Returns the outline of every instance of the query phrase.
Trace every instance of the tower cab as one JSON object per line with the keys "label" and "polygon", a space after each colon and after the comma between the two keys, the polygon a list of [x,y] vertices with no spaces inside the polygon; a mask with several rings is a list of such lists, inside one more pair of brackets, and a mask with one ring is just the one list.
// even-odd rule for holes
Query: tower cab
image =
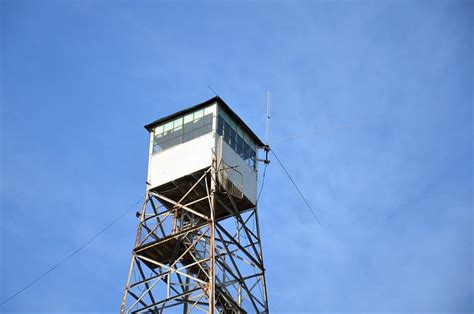
{"label": "tower cab", "polygon": [[[177,202],[192,203],[195,208],[204,213],[209,211],[209,201],[205,198],[211,185],[212,178],[217,181],[216,187],[219,192],[230,194],[235,201],[233,206],[242,211],[255,207],[257,199],[257,149],[265,145],[232,109],[220,97],[214,97],[204,102],[157,120],[145,126],[150,134],[149,160],[147,180],[148,188],[151,192],[156,192],[170,200],[163,204],[168,207],[174,206]],[[193,188],[194,184],[203,176],[205,172],[212,169],[216,172],[216,176],[210,177],[207,183]],[[228,213],[229,203],[221,202],[216,208],[216,214],[225,217]],[[188,192],[192,187],[192,193]]]}

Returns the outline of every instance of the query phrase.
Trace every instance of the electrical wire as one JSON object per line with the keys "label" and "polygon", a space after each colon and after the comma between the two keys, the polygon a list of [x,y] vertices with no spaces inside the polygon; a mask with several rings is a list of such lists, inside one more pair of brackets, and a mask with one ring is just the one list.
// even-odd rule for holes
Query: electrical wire
{"label": "electrical wire", "polygon": [[275,157],[277,161],[284,171],[288,177],[299,194],[305,203],[307,207],[311,212],[314,217],[320,226],[321,224],[318,218],[310,205],[297,185],[283,164],[278,157],[273,149],[272,149],[270,150]]}
{"label": "electrical wire", "polygon": [[[256,225],[255,222],[256,218],[255,216],[253,220],[252,218],[252,231],[255,235],[256,231],[255,229]],[[264,299],[264,294],[260,286],[260,284],[257,285],[260,292],[261,298]],[[257,274],[257,272],[254,266],[253,271],[256,276]],[[269,164],[265,164],[265,167],[264,172],[265,174],[266,166]],[[261,282],[263,286],[263,281],[262,279]],[[256,214],[257,213],[253,214],[256,215]],[[263,279],[263,277],[261,278]]]}
{"label": "electrical wire", "polygon": [[265,180],[266,174],[266,172],[268,164],[266,163],[264,167],[263,175],[262,178],[262,182],[259,193],[257,199],[257,205],[259,200],[264,187]]}
{"label": "electrical wire", "polygon": [[342,128],[346,128],[354,126],[354,124],[343,124],[345,125],[340,125],[330,128],[322,129],[318,129],[311,131],[295,135],[295,136],[290,137],[278,140],[273,142],[272,145],[286,141],[287,141],[301,137],[308,136],[317,133],[322,133],[324,132]]}
{"label": "electrical wire", "polygon": [[2,306],[23,292],[29,288],[37,282],[62,265],[67,261],[73,257],[86,247],[101,235],[126,215],[126,214],[143,200],[143,197],[137,201],[106,226],[87,241],[70,254],[65,257],[57,263],[52,267],[33,280],[25,286],[6,299],[1,302],[0,306]]}

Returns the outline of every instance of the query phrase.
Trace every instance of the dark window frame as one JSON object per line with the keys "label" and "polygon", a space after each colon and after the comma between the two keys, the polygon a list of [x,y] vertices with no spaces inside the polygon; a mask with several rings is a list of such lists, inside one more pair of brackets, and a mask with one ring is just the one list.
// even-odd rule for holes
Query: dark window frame
{"label": "dark window frame", "polygon": [[[181,124],[159,134],[154,134],[153,142],[152,155],[161,152],[177,145],[182,144],[212,132],[213,129],[214,113],[212,112],[196,118],[189,122],[185,123],[183,117],[178,118],[175,120],[182,119]],[[165,124],[170,122],[168,120]]]}
{"label": "dark window frame", "polygon": [[216,131],[218,135],[222,136],[224,142],[226,142],[233,150],[236,153],[241,157],[250,168],[256,170],[256,151],[245,141],[243,137],[239,135],[237,131],[219,114],[217,116],[217,122]]}

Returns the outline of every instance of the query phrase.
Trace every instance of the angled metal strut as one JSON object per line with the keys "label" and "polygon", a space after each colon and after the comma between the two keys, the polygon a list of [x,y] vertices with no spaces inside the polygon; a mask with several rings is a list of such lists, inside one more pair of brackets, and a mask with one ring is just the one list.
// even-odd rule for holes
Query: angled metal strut
{"label": "angled metal strut", "polygon": [[176,182],[172,188],[167,190],[151,189],[146,191],[145,198],[140,214],[136,238],[126,285],[121,306],[121,313],[163,313],[169,309],[185,313],[268,313],[268,307],[265,274],[260,237],[257,207],[243,209],[234,191],[229,191],[229,184],[220,181],[227,176],[219,175],[219,171],[228,171],[232,167],[222,168],[215,157],[211,167],[188,176],[185,181]]}

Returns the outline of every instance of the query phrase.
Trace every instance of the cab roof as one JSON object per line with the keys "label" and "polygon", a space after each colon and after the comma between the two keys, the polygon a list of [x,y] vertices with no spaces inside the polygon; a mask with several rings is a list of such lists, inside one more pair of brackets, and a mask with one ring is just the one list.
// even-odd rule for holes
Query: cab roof
{"label": "cab roof", "polygon": [[144,126],[150,133],[155,126],[183,115],[185,115],[190,112],[206,107],[216,102],[220,108],[225,109],[226,113],[230,115],[248,135],[252,137],[260,148],[264,146],[264,144],[258,137],[247,125],[222,99],[217,96],[203,102],[174,113],[161,118],[150,123]]}

